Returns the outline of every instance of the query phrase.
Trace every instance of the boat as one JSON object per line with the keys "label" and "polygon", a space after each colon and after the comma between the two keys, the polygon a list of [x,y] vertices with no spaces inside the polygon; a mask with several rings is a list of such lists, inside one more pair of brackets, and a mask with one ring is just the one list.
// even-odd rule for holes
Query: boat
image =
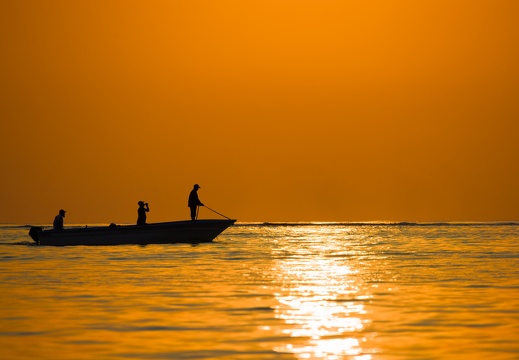
{"label": "boat", "polygon": [[187,243],[191,244],[211,242],[221,233],[234,224],[236,220],[192,220],[154,223],[139,226],[135,225],[125,225],[95,226],[73,227],[62,230],[44,229],[40,227],[31,227],[29,234],[37,245],[48,246],[109,245],[139,244],[137,245],[158,244]]}

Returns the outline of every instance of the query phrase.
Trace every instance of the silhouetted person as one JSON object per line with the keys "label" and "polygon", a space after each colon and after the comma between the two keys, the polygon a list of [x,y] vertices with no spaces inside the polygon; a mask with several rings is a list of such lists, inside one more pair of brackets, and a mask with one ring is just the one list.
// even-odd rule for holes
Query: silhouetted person
{"label": "silhouetted person", "polygon": [[53,229],[56,230],[64,230],[64,219],[66,211],[62,209],[60,210],[58,216],[57,214],[53,222]]}
{"label": "silhouetted person", "polygon": [[149,208],[148,203],[144,203],[143,201],[139,201],[138,204],[139,205],[138,214],[137,225],[146,225],[146,212],[149,212]]}
{"label": "silhouetted person", "polygon": [[188,201],[188,206],[190,209],[191,218],[193,221],[196,220],[197,216],[197,207],[200,206],[204,206],[204,204],[199,200],[197,192],[200,187],[198,184],[195,184],[193,189],[190,193]]}

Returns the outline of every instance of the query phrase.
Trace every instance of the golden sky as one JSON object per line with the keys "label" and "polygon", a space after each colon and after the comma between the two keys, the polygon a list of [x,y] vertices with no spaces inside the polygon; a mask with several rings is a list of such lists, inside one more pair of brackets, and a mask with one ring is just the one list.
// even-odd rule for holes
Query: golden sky
{"label": "golden sky", "polygon": [[[438,221],[519,220],[519,0],[434,0],[410,1],[344,0],[100,1],[6,0],[0,2],[0,139],[1,163],[0,222],[31,223],[51,221],[61,207],[67,210],[66,222],[132,223],[137,219],[137,200],[150,202],[149,222],[188,219],[187,197],[194,183],[200,183],[199,199],[211,208],[239,221]],[[207,209],[200,209],[200,218],[219,218]]]}

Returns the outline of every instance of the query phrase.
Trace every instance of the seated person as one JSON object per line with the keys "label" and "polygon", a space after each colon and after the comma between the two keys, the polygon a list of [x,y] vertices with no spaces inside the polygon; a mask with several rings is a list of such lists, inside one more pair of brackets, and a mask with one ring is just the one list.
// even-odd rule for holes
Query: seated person
{"label": "seated person", "polygon": [[56,230],[64,230],[64,219],[66,211],[62,209],[58,211],[60,212],[59,213],[55,218],[53,224],[53,229]]}

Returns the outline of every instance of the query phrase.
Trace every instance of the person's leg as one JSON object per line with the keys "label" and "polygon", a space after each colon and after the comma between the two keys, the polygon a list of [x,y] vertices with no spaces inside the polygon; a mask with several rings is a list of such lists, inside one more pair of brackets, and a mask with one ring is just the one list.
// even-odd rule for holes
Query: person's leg
{"label": "person's leg", "polygon": [[192,221],[196,220],[196,213],[197,207],[190,207],[191,213],[191,220],[194,220]]}

